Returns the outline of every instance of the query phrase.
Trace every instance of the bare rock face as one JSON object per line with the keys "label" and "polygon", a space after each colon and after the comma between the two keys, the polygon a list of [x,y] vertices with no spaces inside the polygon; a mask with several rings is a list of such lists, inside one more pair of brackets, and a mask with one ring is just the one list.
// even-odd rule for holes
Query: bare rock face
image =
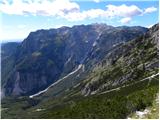
{"label": "bare rock face", "polygon": [[[114,27],[103,24],[94,24],[90,25],[86,25],[74,26],[72,28],[64,27],[57,29],[43,30],[39,30],[35,32],[31,32],[27,38],[21,43],[16,47],[16,51],[7,58],[7,61],[1,61],[5,64],[2,66],[8,66],[7,69],[3,69],[4,73],[3,77],[4,81],[3,85],[2,85],[5,90],[5,95],[30,95],[44,89],[61,78],[68,74],[76,69],[79,64],[84,64],[86,70],[88,71],[96,64],[100,61],[114,48],[119,44],[124,43],[133,39],[140,35],[145,33],[148,29],[141,27]],[[78,78],[81,79],[81,73]],[[7,71],[10,74],[6,74]],[[117,59],[116,57],[112,59]]]}
{"label": "bare rock face", "polygon": [[149,33],[150,34],[152,35],[151,40],[152,38],[152,43],[156,44],[157,48],[159,48],[159,24],[154,25],[150,30]]}
{"label": "bare rock face", "polygon": [[16,72],[15,78],[16,76],[15,80],[16,78],[13,91],[13,95],[18,95],[23,92],[20,87],[19,82],[20,84],[20,77],[19,72]]}

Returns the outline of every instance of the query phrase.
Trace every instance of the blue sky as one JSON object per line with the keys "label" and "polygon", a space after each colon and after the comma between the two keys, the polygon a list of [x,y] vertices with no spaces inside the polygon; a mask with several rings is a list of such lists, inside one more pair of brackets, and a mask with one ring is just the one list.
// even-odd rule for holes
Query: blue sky
{"label": "blue sky", "polygon": [[159,5],[158,0],[127,0],[129,1],[123,0],[70,0],[0,0],[0,16],[1,24],[0,39],[8,41],[9,40],[22,40],[28,36],[31,31],[35,31],[39,29],[44,29],[57,28],[63,26],[70,26],[83,24],[100,23],[104,23],[115,26],[127,25],[128,26],[143,26],[147,27],[151,26],[156,23],[158,23],[158,17]]}

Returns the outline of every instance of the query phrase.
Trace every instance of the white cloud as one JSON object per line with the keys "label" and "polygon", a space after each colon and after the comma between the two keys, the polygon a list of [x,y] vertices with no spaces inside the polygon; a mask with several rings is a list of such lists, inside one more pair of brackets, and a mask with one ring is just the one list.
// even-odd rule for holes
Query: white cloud
{"label": "white cloud", "polygon": [[3,4],[0,4],[0,11],[1,11],[7,14],[11,14],[22,15],[26,14],[41,15],[55,16],[58,15],[58,16],[66,13],[79,10],[79,6],[78,4],[74,2],[70,2],[69,0],[57,0],[51,1],[43,0],[13,0],[13,3],[11,4],[6,0],[2,0]]}
{"label": "white cloud", "polygon": [[141,9],[134,5],[128,6],[124,4],[119,6],[111,5],[107,5],[105,10],[99,9],[92,9],[80,12],[80,11],[71,12],[71,13],[63,15],[62,17],[63,17],[68,20],[71,21],[78,21],[83,20],[88,18],[91,19],[97,18],[101,18],[105,19],[105,18],[109,19],[107,18],[121,17],[130,18],[134,16],[142,14],[143,11]]}
{"label": "white cloud", "polygon": [[[81,21],[87,19],[92,19],[99,18],[103,19],[116,18],[121,19],[122,24],[123,23],[131,21],[132,17],[140,15],[142,15],[145,13],[149,13],[153,12],[157,10],[157,8],[153,7],[148,8],[144,10],[140,9],[138,6],[134,5],[124,5],[126,4],[118,5],[106,5],[106,9],[91,9],[83,11],[81,10],[79,5],[75,2],[68,0],[13,0],[13,2],[11,4],[7,1],[9,0],[2,0],[2,1],[0,4],[0,11],[7,14],[26,15],[32,14],[33,15],[51,16],[61,18],[63,18],[69,21]],[[95,0],[94,1],[98,2],[101,0]]]}
{"label": "white cloud", "polygon": [[107,11],[113,16],[130,17],[134,17],[132,16],[140,15],[142,12],[142,10],[136,6],[134,5],[128,6],[124,4],[119,6],[111,5],[107,5],[106,8],[107,6]]}
{"label": "white cloud", "polygon": [[123,18],[119,21],[123,24],[126,24],[130,22],[132,19],[129,17],[125,17],[127,18]]}
{"label": "white cloud", "polygon": [[153,7],[146,8],[144,11],[144,13],[151,13],[157,11],[157,8],[156,8],[152,6]]}
{"label": "white cloud", "polygon": [[99,3],[101,1],[99,0],[93,0],[94,2]]}
{"label": "white cloud", "polygon": [[68,20],[69,21],[79,21],[84,20],[88,18],[89,19],[100,18],[98,17],[104,18],[106,14],[106,18],[107,17],[109,16],[105,13],[106,11],[99,9],[93,9],[89,10],[81,12],[72,12],[68,14],[66,14],[62,16],[60,16]]}

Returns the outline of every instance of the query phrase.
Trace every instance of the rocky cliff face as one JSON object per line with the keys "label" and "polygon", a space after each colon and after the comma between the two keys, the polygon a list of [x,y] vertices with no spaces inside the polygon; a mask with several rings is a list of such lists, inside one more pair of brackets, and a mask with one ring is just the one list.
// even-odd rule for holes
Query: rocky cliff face
{"label": "rocky cliff face", "polygon": [[84,64],[88,71],[92,68],[89,66],[93,66],[96,64],[108,54],[110,50],[111,50],[116,46],[121,43],[127,42],[128,41],[139,36],[139,35],[144,34],[147,30],[146,28],[138,27],[116,27],[108,26],[104,24],[95,24],[91,25],[83,26],[85,25],[75,26],[71,28],[67,27],[63,27],[58,29],[43,30],[39,30],[35,32],[31,32],[27,38],[17,47],[16,52],[13,53],[11,59],[7,60],[12,63],[12,67],[5,62],[4,63],[4,67],[6,64],[9,73],[4,75],[5,82],[3,83],[3,87],[6,95],[30,95],[44,89],[48,86],[69,73],[75,70],[79,64]]}

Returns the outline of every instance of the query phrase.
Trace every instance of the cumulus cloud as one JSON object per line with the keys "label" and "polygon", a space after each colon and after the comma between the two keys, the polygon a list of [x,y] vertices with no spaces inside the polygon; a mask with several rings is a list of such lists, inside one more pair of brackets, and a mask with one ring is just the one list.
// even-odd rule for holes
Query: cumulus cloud
{"label": "cumulus cloud", "polygon": [[143,11],[141,9],[134,5],[128,6],[124,4],[122,5],[117,6],[113,5],[107,5],[105,10],[99,9],[92,9],[80,12],[81,11],[72,12],[68,14],[66,14],[63,16],[61,17],[63,17],[70,21],[83,20],[87,18],[91,19],[98,18],[105,18],[103,19],[108,18],[106,19],[110,18],[119,17],[123,17],[127,18],[126,17],[130,18],[134,16],[142,14]]}
{"label": "cumulus cloud", "polygon": [[152,6],[153,7],[146,8],[144,11],[144,13],[151,13],[157,11],[157,8],[156,8]]}
{"label": "cumulus cloud", "polygon": [[88,10],[80,12],[81,11],[77,12],[72,12],[68,14],[66,14],[62,16],[60,16],[70,21],[80,21],[86,19],[92,19],[101,17],[102,18],[107,17],[109,16],[105,13],[107,12],[101,9],[90,9],[92,10]]}
{"label": "cumulus cloud", "polygon": [[142,12],[142,10],[136,6],[134,5],[128,6],[124,4],[119,6],[111,5],[107,5],[106,8],[107,6],[107,11],[113,16],[130,17],[135,16],[137,15],[140,15]]}
{"label": "cumulus cloud", "polygon": [[56,0],[52,1],[46,0],[16,0],[12,0],[12,3],[6,0],[2,0],[2,3],[0,5],[0,11],[7,14],[11,14],[22,15],[26,14],[41,15],[56,16],[56,15],[58,16],[66,13],[75,11],[79,10],[79,6],[78,4],[74,2],[70,2],[69,0]]}
{"label": "cumulus cloud", "polygon": [[[131,21],[134,16],[142,15],[145,13],[149,13],[153,12],[157,10],[157,8],[153,7],[147,8],[144,10],[140,9],[138,6],[134,5],[124,5],[126,4],[118,5],[110,5],[112,4],[106,5],[106,9],[97,9],[81,10],[79,5],[76,2],[68,0],[12,0],[12,2],[10,2],[7,0],[1,0],[0,5],[0,11],[7,14],[26,15],[32,14],[33,15],[51,16],[61,18],[63,18],[69,21],[81,21],[87,19],[91,19],[100,18],[105,19],[114,18],[116,17],[120,19],[121,23],[127,23]],[[101,0],[94,0],[95,2],[99,2]]]}
{"label": "cumulus cloud", "polygon": [[125,17],[127,18],[123,18],[119,21],[123,24],[126,24],[130,22],[132,19],[129,17]]}

